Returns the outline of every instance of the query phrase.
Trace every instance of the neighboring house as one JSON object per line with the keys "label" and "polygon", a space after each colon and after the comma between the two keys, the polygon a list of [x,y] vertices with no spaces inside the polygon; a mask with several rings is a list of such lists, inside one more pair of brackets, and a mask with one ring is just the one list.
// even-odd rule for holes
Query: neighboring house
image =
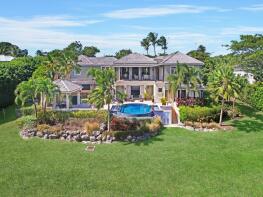
{"label": "neighboring house", "polygon": [[6,62],[10,61],[14,59],[15,58],[11,56],[1,55],[0,53],[0,62]]}
{"label": "neighboring house", "polygon": [[256,83],[255,82],[254,75],[251,73],[247,72],[243,69],[239,67],[235,67],[234,72],[234,73],[237,77],[238,75],[241,76],[245,76],[250,84]]}
{"label": "neighboring house", "polygon": [[[138,53],[132,53],[120,59],[117,59],[113,57],[93,57],[79,56],[79,64],[81,68],[80,72],[74,71],[71,75],[71,81],[83,86],[82,93],[84,98],[96,85],[95,81],[93,80],[91,76],[87,76],[88,69],[96,67],[97,68],[101,68],[111,67],[115,69],[116,75],[116,89],[127,94],[128,98],[138,99],[139,98],[144,98],[146,92],[149,97],[154,98],[154,100],[158,102],[163,97],[169,98],[169,92],[168,90],[169,86],[167,78],[175,69],[177,63],[186,64],[190,66],[201,67],[204,63],[180,52],[177,52],[166,56],[160,56],[155,58],[151,58]],[[200,86],[197,92],[190,90],[190,97],[203,97],[204,86]],[[180,98],[186,98],[186,88],[183,84],[176,95]]]}

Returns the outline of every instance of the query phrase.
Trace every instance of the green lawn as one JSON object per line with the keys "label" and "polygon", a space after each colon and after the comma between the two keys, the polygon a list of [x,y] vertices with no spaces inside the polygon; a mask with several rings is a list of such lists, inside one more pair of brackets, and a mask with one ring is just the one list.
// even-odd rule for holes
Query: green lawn
{"label": "green lawn", "polygon": [[0,196],[132,196],[263,196],[263,113],[256,112],[245,106],[240,106],[242,112],[249,116],[232,122],[237,127],[237,131],[231,132],[205,133],[198,133],[180,129],[165,129],[161,135],[143,143],[133,144],[122,143],[97,145],[94,153],[88,153],[84,151],[86,145],[79,143],[74,143],[58,141],[51,141],[38,139],[22,140],[18,134],[18,130],[15,125],[13,108],[8,109],[6,121],[0,115]]}

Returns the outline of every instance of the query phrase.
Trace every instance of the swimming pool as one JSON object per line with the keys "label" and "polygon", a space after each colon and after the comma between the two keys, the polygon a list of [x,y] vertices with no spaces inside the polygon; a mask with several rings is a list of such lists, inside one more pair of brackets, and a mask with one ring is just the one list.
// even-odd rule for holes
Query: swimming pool
{"label": "swimming pool", "polygon": [[152,109],[153,108],[149,105],[141,103],[127,103],[129,104],[124,104],[120,106],[119,111],[117,114],[122,115],[136,117],[147,117],[152,116],[154,115]]}

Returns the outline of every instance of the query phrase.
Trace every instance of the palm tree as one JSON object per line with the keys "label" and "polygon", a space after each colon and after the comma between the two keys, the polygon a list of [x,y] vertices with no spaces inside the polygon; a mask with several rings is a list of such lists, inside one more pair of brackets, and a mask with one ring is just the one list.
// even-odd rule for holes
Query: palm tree
{"label": "palm tree", "polygon": [[51,79],[47,78],[39,78],[35,80],[36,90],[37,95],[39,95],[41,99],[41,106],[43,111],[46,112],[46,107],[48,102],[52,101],[50,100],[54,97],[56,90],[57,92],[57,88],[54,84]]}
{"label": "palm tree", "polygon": [[211,97],[217,101],[221,100],[221,108],[219,124],[222,125],[222,119],[225,101],[228,100],[233,97],[237,97],[238,96],[238,92],[237,92],[235,87],[239,87],[235,80],[235,76],[233,72],[233,68],[228,64],[224,64],[220,63],[219,64],[216,69],[209,77],[208,87],[208,91],[211,93]]}
{"label": "palm tree", "polygon": [[37,93],[36,86],[35,82],[31,79],[30,79],[27,81],[21,82],[16,88],[15,92],[16,98],[15,97],[15,102],[18,106],[20,103],[23,107],[28,100],[32,100],[34,105],[35,113],[36,118],[37,116],[37,107],[35,101],[36,96],[37,98]]}
{"label": "palm tree", "polygon": [[167,47],[168,49],[167,44],[168,44],[166,38],[163,36],[161,36],[157,42],[157,45],[160,46],[162,46],[160,47],[164,50],[164,54],[163,52],[164,56],[166,53]]}
{"label": "palm tree", "polygon": [[156,56],[156,46],[158,39],[158,34],[153,32],[150,32],[147,37],[148,38],[150,42],[153,47],[154,51],[154,55]]}
{"label": "palm tree", "polygon": [[184,78],[184,84],[186,84],[187,96],[188,97],[189,97],[190,89],[193,89],[195,91],[197,90],[197,86],[201,84],[202,82],[200,75],[200,71],[194,67],[192,67],[185,65],[185,72],[186,70]]}
{"label": "palm tree", "polygon": [[115,72],[112,68],[108,69],[98,69],[92,68],[88,73],[88,75],[90,75],[95,79],[96,83],[96,88],[94,88],[88,98],[90,103],[95,104],[96,108],[98,109],[102,108],[106,103],[107,106],[108,114],[107,123],[108,131],[110,131],[110,105],[112,101],[115,97],[115,91],[114,87],[115,81]]}
{"label": "palm tree", "polygon": [[176,69],[175,72],[170,74],[167,79],[169,83],[169,89],[172,95],[173,101],[176,97],[177,92],[181,85],[184,81],[185,75],[187,68],[186,70],[186,66],[185,64],[181,64],[177,63]]}
{"label": "palm tree", "polygon": [[148,51],[149,53],[150,42],[148,38],[144,38],[141,42],[141,46],[147,51],[147,55],[149,55]]}
{"label": "palm tree", "polygon": [[53,80],[58,79],[60,75],[59,73],[60,67],[60,63],[58,59],[55,55],[49,53],[47,56],[47,60],[44,63],[50,73],[50,76],[51,74]]}

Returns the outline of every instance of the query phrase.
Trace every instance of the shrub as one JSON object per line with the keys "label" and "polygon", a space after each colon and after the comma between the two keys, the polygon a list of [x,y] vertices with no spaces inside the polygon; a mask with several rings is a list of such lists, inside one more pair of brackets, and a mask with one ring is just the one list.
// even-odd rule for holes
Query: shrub
{"label": "shrub", "polygon": [[53,125],[59,123],[65,123],[65,121],[69,119],[70,115],[70,112],[56,111],[46,111],[45,113],[42,111],[38,113],[38,123],[43,124],[48,124]]}
{"label": "shrub", "polygon": [[36,127],[37,120],[36,120],[35,116],[31,116],[31,115],[29,116],[23,116],[16,120],[16,122],[19,128],[32,128]]}
{"label": "shrub", "polygon": [[256,86],[253,92],[250,96],[250,102],[252,106],[259,110],[263,111],[263,83],[258,83],[258,84],[257,88]]}
{"label": "shrub", "polygon": [[139,121],[138,121],[135,119],[121,118],[117,117],[113,117],[110,123],[110,128],[114,131],[130,131],[137,130],[137,129],[140,125]]}
{"label": "shrub", "polygon": [[84,126],[87,133],[91,135],[93,132],[94,131],[99,130],[100,126],[98,122],[94,121],[92,122],[86,122]]}
{"label": "shrub", "polygon": [[37,130],[41,132],[42,132],[46,131],[50,129],[50,126],[46,124],[40,124],[38,125],[37,126]]}
{"label": "shrub", "polygon": [[220,106],[205,107],[197,106],[189,107],[191,106],[181,106],[179,107],[180,111],[180,119],[182,122],[187,121],[195,121],[206,122],[210,122],[211,120],[216,121],[218,120],[220,112]]}
{"label": "shrub", "polygon": [[160,124],[158,124],[153,122],[148,124],[147,125],[147,126],[149,130],[150,133],[155,133],[159,131],[161,127]]}
{"label": "shrub", "polygon": [[[34,106],[29,106],[27,107],[21,107],[19,110],[19,112],[22,113],[20,114],[24,116],[31,115],[35,115],[35,110]],[[36,109],[39,110],[39,107]]]}
{"label": "shrub", "polygon": [[49,131],[53,133],[57,133],[63,130],[63,126],[61,125],[54,125],[56,126],[51,126],[49,129]]}
{"label": "shrub", "polygon": [[160,100],[162,105],[166,105],[167,101],[168,100],[164,97],[162,97],[161,100]]}
{"label": "shrub", "polygon": [[98,110],[100,111],[92,110],[83,111],[85,110],[81,111],[75,111],[70,114],[70,117],[74,118],[91,119],[95,119],[100,122],[106,122],[107,120],[107,111],[105,110]]}

